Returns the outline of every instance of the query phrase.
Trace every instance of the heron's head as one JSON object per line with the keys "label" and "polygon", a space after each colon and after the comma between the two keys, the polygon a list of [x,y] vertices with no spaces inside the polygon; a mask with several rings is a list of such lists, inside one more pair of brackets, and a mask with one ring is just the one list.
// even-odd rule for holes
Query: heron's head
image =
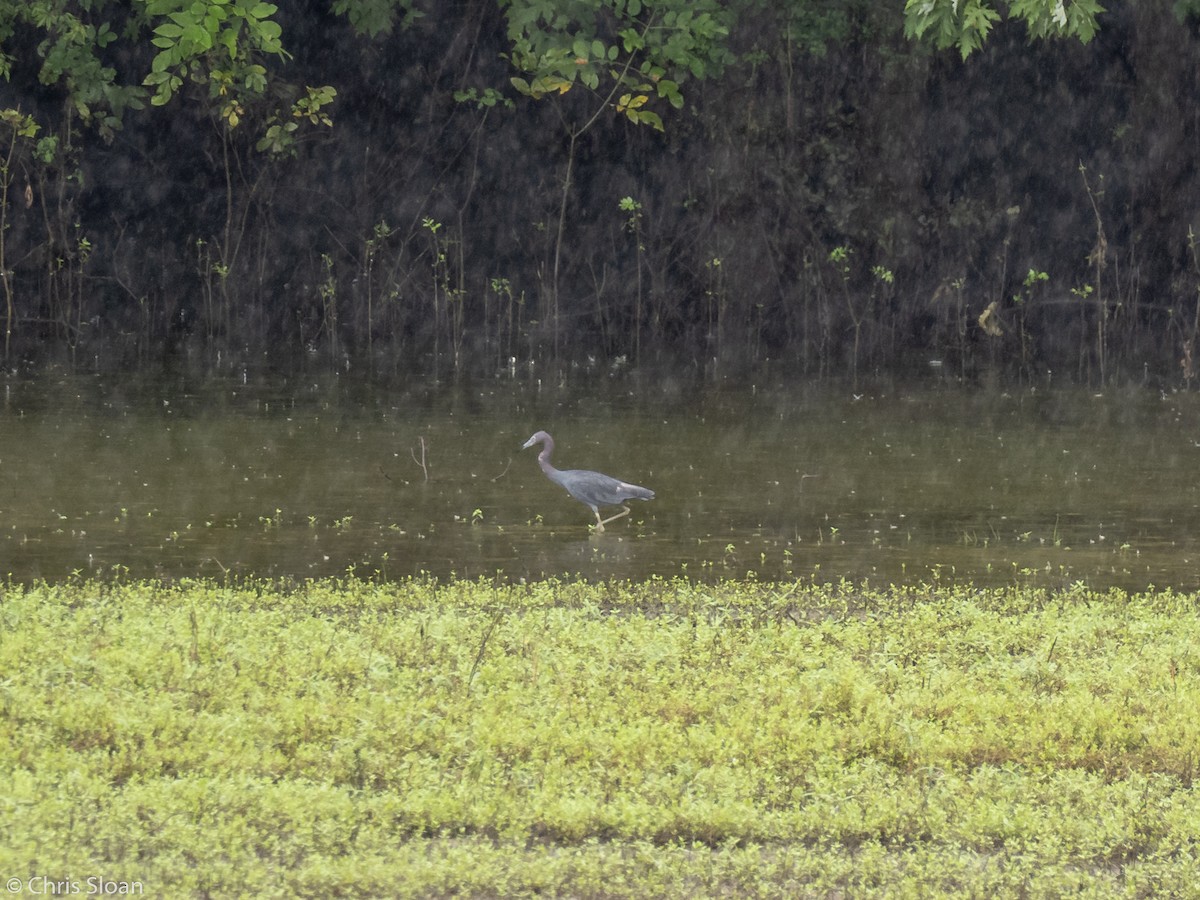
{"label": "heron's head", "polygon": [[522,449],[527,449],[537,444],[551,441],[550,435],[544,431],[538,431],[525,442]]}

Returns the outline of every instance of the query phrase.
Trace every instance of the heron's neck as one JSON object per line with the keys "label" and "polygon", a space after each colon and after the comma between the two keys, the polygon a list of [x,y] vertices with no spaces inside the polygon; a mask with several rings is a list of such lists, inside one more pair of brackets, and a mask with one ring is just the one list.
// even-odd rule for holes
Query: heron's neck
{"label": "heron's neck", "polygon": [[554,442],[547,434],[542,441],[542,446],[537,457],[540,468],[547,474],[557,471],[551,461],[551,457],[554,450]]}

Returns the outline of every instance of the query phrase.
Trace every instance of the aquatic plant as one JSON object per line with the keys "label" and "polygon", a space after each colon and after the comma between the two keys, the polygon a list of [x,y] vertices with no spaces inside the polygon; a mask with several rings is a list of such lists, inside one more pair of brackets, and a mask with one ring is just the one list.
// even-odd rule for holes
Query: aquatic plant
{"label": "aquatic plant", "polygon": [[651,581],[640,583],[359,582],[101,583],[6,588],[0,607],[0,774],[8,788],[0,812],[0,870],[17,878],[95,876],[145,884],[146,894],[295,896],[322,894],[655,896],[816,894],[1183,895],[1193,887],[1200,816],[1192,795],[1200,736],[1200,596],[1176,594],[919,587],[872,592],[849,584]]}

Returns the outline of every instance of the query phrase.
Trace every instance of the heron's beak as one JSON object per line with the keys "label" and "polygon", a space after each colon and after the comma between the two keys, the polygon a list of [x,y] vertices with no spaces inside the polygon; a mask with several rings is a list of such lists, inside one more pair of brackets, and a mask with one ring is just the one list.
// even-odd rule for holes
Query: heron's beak
{"label": "heron's beak", "polygon": [[527,449],[531,447],[535,443],[535,439],[536,438],[532,437],[523,444],[522,449]]}

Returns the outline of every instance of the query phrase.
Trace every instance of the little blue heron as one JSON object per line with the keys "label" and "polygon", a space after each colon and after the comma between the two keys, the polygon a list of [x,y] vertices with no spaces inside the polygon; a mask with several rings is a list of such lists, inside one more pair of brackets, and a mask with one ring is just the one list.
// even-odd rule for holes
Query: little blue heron
{"label": "little blue heron", "polygon": [[[570,496],[591,508],[597,519],[596,532],[603,532],[605,524],[630,514],[630,508],[623,503],[631,499],[651,500],[656,496],[653,490],[624,482],[599,472],[584,470],[558,470],[551,464],[551,457],[555,445],[550,434],[544,431],[538,431],[521,447],[525,450],[539,443],[543,446],[538,455],[539,466],[550,480],[566,489]],[[624,511],[606,519],[601,518],[599,507],[621,505]]]}

